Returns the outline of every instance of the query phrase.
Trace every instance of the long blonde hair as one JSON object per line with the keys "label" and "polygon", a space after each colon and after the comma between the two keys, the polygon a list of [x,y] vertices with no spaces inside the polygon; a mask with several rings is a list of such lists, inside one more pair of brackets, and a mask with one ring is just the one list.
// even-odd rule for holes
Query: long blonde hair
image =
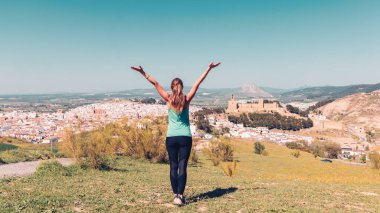
{"label": "long blonde hair", "polygon": [[174,80],[173,78],[171,85],[172,93],[170,103],[170,107],[178,113],[176,114],[180,114],[183,111],[186,101],[185,95],[183,93],[183,83],[181,79],[179,78],[175,78]]}

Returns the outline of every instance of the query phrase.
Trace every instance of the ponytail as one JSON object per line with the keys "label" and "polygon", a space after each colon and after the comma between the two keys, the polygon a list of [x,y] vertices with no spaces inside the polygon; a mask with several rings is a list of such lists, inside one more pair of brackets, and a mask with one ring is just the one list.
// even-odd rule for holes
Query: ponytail
{"label": "ponytail", "polygon": [[183,83],[181,79],[177,78],[175,78],[172,82],[171,86],[172,92],[172,96],[170,102],[170,106],[179,114],[182,112],[185,105],[186,99],[184,94],[183,93]]}

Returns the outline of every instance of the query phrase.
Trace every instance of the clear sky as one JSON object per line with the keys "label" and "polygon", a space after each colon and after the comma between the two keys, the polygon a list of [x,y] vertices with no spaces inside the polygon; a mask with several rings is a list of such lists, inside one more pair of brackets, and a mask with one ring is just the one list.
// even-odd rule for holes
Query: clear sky
{"label": "clear sky", "polygon": [[205,69],[210,61],[222,61],[221,67],[212,72],[202,86],[208,88],[238,87],[245,83],[254,83],[261,86],[269,86],[279,88],[292,88],[301,86],[332,85],[341,85],[380,82],[380,0],[320,0],[316,1],[298,0],[134,0],[117,1],[107,0],[102,1],[90,0],[24,0],[0,0],[0,94],[13,93],[89,92],[104,91],[117,91],[136,88],[146,88],[151,87],[144,78],[129,69],[130,65],[141,65],[163,85],[168,85],[173,77],[181,77],[187,86],[193,83]]}

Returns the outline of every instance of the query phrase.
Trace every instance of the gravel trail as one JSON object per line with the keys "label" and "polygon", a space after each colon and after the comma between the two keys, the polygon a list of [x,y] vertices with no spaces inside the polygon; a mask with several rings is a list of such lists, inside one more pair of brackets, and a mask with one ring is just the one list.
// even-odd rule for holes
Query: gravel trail
{"label": "gravel trail", "polygon": [[[38,161],[24,162],[8,164],[0,165],[0,179],[12,177],[19,177],[29,175],[34,173],[39,165],[43,162],[47,161],[49,160],[40,160]],[[66,158],[61,158],[56,160],[65,166],[68,166],[74,163],[74,159]]]}

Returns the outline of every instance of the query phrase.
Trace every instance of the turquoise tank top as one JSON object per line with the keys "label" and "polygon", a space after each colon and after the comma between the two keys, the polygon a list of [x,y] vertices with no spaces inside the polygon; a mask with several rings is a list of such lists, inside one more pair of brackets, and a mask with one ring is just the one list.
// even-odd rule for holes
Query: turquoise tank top
{"label": "turquoise tank top", "polygon": [[168,126],[167,137],[182,136],[192,136],[191,134],[189,116],[189,110],[188,108],[184,109],[183,110],[180,114],[178,114],[173,110],[169,108],[168,111],[168,122],[169,122]]}

